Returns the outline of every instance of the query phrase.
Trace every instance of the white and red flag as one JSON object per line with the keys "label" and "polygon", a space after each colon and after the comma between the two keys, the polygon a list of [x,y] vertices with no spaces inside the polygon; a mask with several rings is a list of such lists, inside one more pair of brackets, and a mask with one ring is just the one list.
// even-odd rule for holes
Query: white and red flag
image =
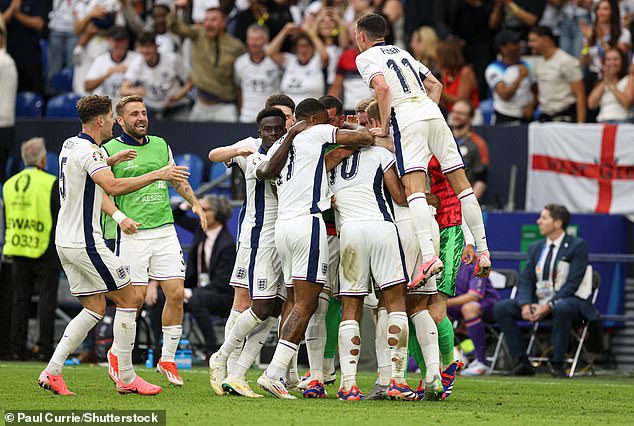
{"label": "white and red flag", "polygon": [[634,215],[634,125],[542,123],[532,123],[529,127],[528,152],[528,168],[526,202],[526,211],[539,211],[548,203],[564,204],[571,212],[588,213],[592,212],[630,215]]}

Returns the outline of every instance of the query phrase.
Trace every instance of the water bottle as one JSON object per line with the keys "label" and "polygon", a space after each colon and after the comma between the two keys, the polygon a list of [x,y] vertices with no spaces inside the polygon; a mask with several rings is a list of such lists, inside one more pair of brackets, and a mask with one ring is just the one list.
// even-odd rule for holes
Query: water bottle
{"label": "water bottle", "polygon": [[189,340],[185,338],[181,338],[178,348],[175,354],[175,362],[178,369],[192,369],[192,352]]}
{"label": "water bottle", "polygon": [[154,368],[154,356],[153,349],[149,348],[151,349],[148,349],[147,357],[145,365],[146,368],[150,369]]}
{"label": "water bottle", "polygon": [[79,366],[80,364],[80,362],[78,358],[76,357],[74,357],[70,359],[66,359],[64,362],[64,366]]}

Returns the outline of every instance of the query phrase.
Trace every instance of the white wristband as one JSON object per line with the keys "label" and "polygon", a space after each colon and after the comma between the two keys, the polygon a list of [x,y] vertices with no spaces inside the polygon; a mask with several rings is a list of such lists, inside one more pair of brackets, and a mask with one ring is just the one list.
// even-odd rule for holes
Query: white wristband
{"label": "white wristband", "polygon": [[119,210],[117,210],[112,216],[113,219],[119,224],[125,219],[128,217],[125,214]]}

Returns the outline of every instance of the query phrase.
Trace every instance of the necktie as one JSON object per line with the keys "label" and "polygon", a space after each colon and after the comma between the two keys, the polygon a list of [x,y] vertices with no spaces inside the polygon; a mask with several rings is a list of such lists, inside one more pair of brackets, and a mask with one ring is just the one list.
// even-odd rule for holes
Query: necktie
{"label": "necktie", "polygon": [[207,273],[208,271],[208,267],[205,248],[205,241],[204,239],[201,243],[202,245],[200,257],[199,262],[200,272],[203,273]]}
{"label": "necktie", "polygon": [[550,244],[549,250],[548,252],[545,260],[543,269],[542,280],[546,281],[550,281],[551,280],[550,273],[553,251],[555,246],[554,244]]}

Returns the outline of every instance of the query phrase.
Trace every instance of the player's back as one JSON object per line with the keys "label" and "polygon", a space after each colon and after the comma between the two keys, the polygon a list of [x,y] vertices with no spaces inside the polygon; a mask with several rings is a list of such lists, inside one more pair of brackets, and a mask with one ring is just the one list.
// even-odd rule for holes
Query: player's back
{"label": "player's back", "polygon": [[363,148],[341,162],[330,172],[329,179],[332,191],[336,199],[337,209],[340,215],[341,224],[351,221],[392,221],[392,217],[388,209],[387,202],[383,192],[383,175],[395,162],[393,155],[384,148],[369,146]]}
{"label": "player's back", "polygon": [[[319,124],[311,127],[297,135],[291,145],[286,162],[276,181],[278,192],[278,219],[290,219],[300,216],[320,213],[330,207],[330,198],[328,194],[328,184],[324,160],[327,144],[336,142],[336,136],[337,128],[328,124]],[[269,157],[277,150],[284,139],[280,139],[269,151]]]}
{"label": "player's back", "polygon": [[96,173],[108,167],[104,156],[99,147],[90,136],[80,133],[79,135],[68,139],[64,142],[60,154],[59,182],[60,198],[60,208],[56,231],[56,245],[63,247],[90,247],[103,240],[100,222],[100,216],[103,193],[101,187],[95,184],[91,177]]}

